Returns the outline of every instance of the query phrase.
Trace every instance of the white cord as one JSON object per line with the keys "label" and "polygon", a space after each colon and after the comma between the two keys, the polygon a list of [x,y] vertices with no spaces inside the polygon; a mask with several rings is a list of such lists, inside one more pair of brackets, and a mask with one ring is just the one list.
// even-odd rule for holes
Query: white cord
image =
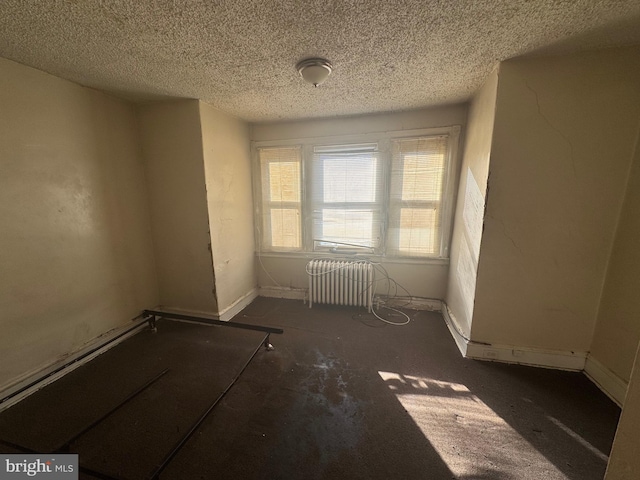
{"label": "white cord", "polygon": [[[343,259],[343,263],[329,270],[320,272],[315,272],[311,271],[309,266],[313,261],[320,260],[325,260],[322,258],[313,258],[307,264],[305,270],[308,275],[314,277],[322,276],[337,271],[343,270],[353,265],[371,265],[375,267],[373,270],[373,277],[366,287],[365,291],[372,290],[372,299],[375,294],[376,283],[386,280],[390,288],[392,281],[396,288],[396,295],[398,286],[410,295],[409,291],[397,282],[389,277],[388,273],[380,263],[375,263],[368,260],[359,260]],[[383,304],[382,307],[395,312],[405,317],[407,321],[399,322],[393,322],[381,317],[372,305],[371,309],[371,313],[378,319],[387,324],[397,326],[401,326],[409,324],[411,319],[408,315],[401,311]],[[384,278],[377,280],[375,276],[377,270],[384,274]],[[387,299],[391,298],[388,290]],[[335,258],[330,261],[336,261]]]}
{"label": "white cord", "polygon": [[258,252],[257,252],[259,263],[263,270],[266,274],[276,286],[281,287],[282,287],[271,275],[265,266],[262,260],[261,251],[262,253],[262,237],[260,229],[258,225],[256,223],[256,230],[258,234],[257,236],[258,238]]}
{"label": "white cord", "polygon": [[399,310],[386,306],[381,307],[385,308],[396,312],[406,317],[406,321],[395,323],[397,322],[392,322],[381,317],[376,313],[375,309],[372,308],[372,312],[375,317],[387,324],[395,326],[403,326],[408,324],[411,320],[409,316],[403,312]]}

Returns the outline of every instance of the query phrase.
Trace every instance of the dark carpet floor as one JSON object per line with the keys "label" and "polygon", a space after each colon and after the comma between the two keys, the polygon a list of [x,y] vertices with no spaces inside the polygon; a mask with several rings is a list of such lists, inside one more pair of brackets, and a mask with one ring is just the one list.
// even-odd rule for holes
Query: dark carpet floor
{"label": "dark carpet floor", "polygon": [[[405,310],[413,320],[403,327],[385,325],[360,309],[322,306],[310,309],[300,301],[259,298],[233,320],[239,322],[282,327],[285,334],[270,336],[276,350],[260,349],[243,374],[159,476],[163,479],[473,479],[517,480],[560,479],[581,480],[603,478],[620,410],[581,374],[462,359],[439,313]],[[56,450],[143,385],[169,369],[149,387],[69,445],[68,451],[78,453],[81,466],[115,479],[147,479],[188,430],[235,378],[264,338],[260,332],[161,320],[156,334],[145,330],[0,414],[0,452],[15,452],[11,444],[42,453]],[[96,478],[84,472],[80,478]]]}

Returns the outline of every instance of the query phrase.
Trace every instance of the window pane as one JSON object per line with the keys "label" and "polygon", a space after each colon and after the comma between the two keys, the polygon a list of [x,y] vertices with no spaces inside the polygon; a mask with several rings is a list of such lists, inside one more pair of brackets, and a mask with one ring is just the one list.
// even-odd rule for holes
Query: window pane
{"label": "window pane", "polygon": [[272,162],[268,163],[269,183],[269,196],[271,202],[300,202],[300,162]]}
{"label": "window pane", "polygon": [[439,249],[439,239],[438,218],[437,209],[400,208],[400,222],[398,232],[398,250],[402,255],[415,256],[424,256],[437,254]]}
{"label": "window pane", "polygon": [[382,170],[377,143],[362,144],[323,145],[315,146],[311,172],[311,195],[313,218],[313,227],[312,236],[315,246],[328,245],[332,242],[364,246],[375,249],[380,246],[383,187]]}
{"label": "window pane", "polygon": [[298,209],[279,209],[275,208],[270,210],[271,232],[271,246],[277,248],[281,248],[300,249],[300,217]]}
{"label": "window pane", "polygon": [[271,147],[258,149],[261,168],[262,216],[261,249],[292,250],[300,250],[302,246],[301,233],[301,183],[302,179],[301,152],[298,146],[291,147]]}
{"label": "window pane", "polygon": [[440,199],[442,192],[442,179],[444,168],[444,154],[429,155],[422,153],[416,154],[408,154],[403,156],[403,162],[401,196],[401,201],[436,201]]}
{"label": "window pane", "polygon": [[377,174],[377,158],[370,156],[354,156],[334,158],[322,157],[323,201],[329,203],[366,202],[371,203],[376,201]]}
{"label": "window pane", "polygon": [[352,244],[373,247],[377,245],[377,238],[374,242],[374,211],[368,211],[349,209],[323,209],[319,229],[321,233],[320,238],[326,241]]}
{"label": "window pane", "polygon": [[392,141],[392,153],[393,151],[390,196],[389,225],[387,236],[387,254],[405,256],[440,256],[440,207],[442,200],[446,167],[448,140],[446,135],[400,139]]}

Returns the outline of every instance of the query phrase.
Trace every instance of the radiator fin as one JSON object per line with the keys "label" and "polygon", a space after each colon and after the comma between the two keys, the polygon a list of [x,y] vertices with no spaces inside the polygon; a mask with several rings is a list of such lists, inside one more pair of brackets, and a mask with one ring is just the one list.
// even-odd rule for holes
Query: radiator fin
{"label": "radiator fin", "polygon": [[355,306],[365,306],[370,312],[372,307],[374,274],[373,266],[370,262],[360,261],[328,260],[311,260],[306,267],[309,275],[309,307],[311,308],[313,303]]}

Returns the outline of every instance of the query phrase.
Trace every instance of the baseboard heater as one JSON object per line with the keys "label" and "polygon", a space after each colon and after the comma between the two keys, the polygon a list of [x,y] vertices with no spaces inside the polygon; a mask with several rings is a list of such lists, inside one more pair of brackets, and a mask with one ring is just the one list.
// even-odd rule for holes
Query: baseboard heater
{"label": "baseboard heater", "polygon": [[374,269],[372,264],[366,261],[320,260],[312,260],[307,265],[307,272],[309,276],[309,307],[311,308],[313,303],[355,306],[365,306],[370,312],[372,307],[374,283]]}

